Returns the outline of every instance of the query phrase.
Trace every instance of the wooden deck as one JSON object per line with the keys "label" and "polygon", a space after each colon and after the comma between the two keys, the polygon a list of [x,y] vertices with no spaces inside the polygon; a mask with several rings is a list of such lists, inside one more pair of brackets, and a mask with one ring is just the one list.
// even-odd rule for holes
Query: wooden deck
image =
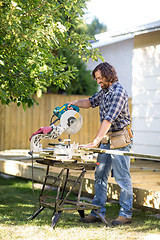
{"label": "wooden deck", "polygon": [[[134,195],[134,207],[141,207],[160,212],[160,162],[156,161],[142,160],[131,161],[131,173]],[[32,166],[31,157],[27,154],[28,150],[12,150],[0,153],[0,172],[11,175],[15,176],[24,177],[22,178],[32,179]],[[88,196],[92,197],[94,193],[94,171],[86,171],[85,178],[83,182],[82,193],[83,196]],[[113,200],[118,200],[120,193],[120,189],[113,178],[109,176],[108,193],[108,199]],[[46,166],[41,164],[37,164],[34,160],[34,178],[35,182],[42,183],[45,175],[46,170]],[[71,170],[70,174],[73,179],[79,174],[79,171]],[[52,174],[56,176],[60,170],[59,168],[52,167]]]}

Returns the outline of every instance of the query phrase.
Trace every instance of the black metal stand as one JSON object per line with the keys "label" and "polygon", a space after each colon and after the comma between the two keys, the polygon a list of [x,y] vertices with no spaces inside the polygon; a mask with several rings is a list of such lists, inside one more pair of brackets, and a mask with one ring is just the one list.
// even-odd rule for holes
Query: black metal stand
{"label": "black metal stand", "polygon": [[[81,194],[82,188],[82,184],[86,170],[94,170],[95,166],[95,163],[87,163],[67,162],[63,163],[59,161],[49,160],[50,159],[38,160],[36,162],[47,165],[46,175],[39,198],[39,209],[28,219],[33,220],[45,207],[49,208],[54,209],[51,226],[53,228],[55,227],[63,211],[73,211],[77,210],[81,218],[85,218],[84,210],[93,210],[96,214],[106,226],[108,226],[107,222],[100,212],[100,206],[98,206],[84,202],[80,201]],[[80,170],[80,173],[76,180],[69,179],[69,173],[70,169],[75,170]],[[50,175],[49,170],[50,166],[62,168],[57,176]],[[77,199],[75,200],[70,200],[69,197],[74,190],[77,185],[79,185]],[[72,187],[67,191],[67,183],[72,183]],[[53,192],[56,190],[52,188],[56,185],[57,187],[56,192],[56,196],[53,196]],[[49,179],[51,183],[48,184]]]}

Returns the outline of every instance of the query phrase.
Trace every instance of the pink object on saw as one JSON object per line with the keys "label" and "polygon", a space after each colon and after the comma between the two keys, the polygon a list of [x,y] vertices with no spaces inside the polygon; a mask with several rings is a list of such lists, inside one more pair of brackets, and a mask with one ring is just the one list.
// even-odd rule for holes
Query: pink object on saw
{"label": "pink object on saw", "polygon": [[37,131],[33,133],[29,139],[31,142],[31,138],[35,135],[42,133],[45,134],[50,132],[51,130],[52,132],[52,127],[42,127],[37,130]]}

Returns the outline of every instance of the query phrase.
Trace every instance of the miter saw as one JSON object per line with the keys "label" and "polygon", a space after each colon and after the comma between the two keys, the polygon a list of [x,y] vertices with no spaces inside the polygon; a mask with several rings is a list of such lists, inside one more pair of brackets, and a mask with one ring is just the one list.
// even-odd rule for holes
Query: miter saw
{"label": "miter saw", "polygon": [[[34,132],[30,138],[31,143],[30,146],[30,151],[33,153],[39,153],[43,151],[45,151],[46,150],[42,148],[42,144],[40,143],[41,139],[55,139],[57,138],[64,132],[69,135],[75,134],[76,133],[81,129],[83,122],[82,116],[79,113],[79,109],[78,107],[74,105],[70,105],[70,109],[68,109],[68,104],[65,104],[61,107],[56,107],[53,112],[53,115],[50,122],[50,126],[46,127],[41,127],[38,131]],[[58,121],[59,123],[60,124],[56,125],[55,125]]]}
{"label": "miter saw", "polygon": [[[31,156],[34,153],[38,153],[41,158],[45,159],[49,159],[63,162],[64,161],[80,161],[84,162],[92,160],[95,161],[95,156],[92,151],[86,151],[79,149],[79,144],[75,142],[71,144],[71,139],[64,139],[64,141],[60,141],[56,144],[48,144],[53,147],[48,147],[44,150],[42,147],[41,139],[55,139],[57,138],[64,132],[69,135],[72,135],[76,133],[81,129],[83,122],[82,116],[79,113],[79,109],[78,107],[74,105],[70,105],[68,110],[68,105],[67,103],[60,107],[56,107],[53,112],[53,115],[50,122],[50,126],[46,127],[41,127],[38,131],[34,132],[30,138],[31,143],[30,146],[30,152]],[[58,121],[59,123],[60,124],[56,125]]]}

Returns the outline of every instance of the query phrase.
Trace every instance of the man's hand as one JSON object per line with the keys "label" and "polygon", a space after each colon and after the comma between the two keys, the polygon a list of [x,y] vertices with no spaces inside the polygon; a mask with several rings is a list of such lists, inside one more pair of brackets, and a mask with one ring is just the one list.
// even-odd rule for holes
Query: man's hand
{"label": "man's hand", "polygon": [[68,103],[67,109],[69,110],[73,110],[73,108],[69,106],[73,105],[78,106],[76,105],[77,101],[76,99],[76,101],[72,101]]}
{"label": "man's hand", "polygon": [[69,102],[68,105],[68,109],[73,109],[69,107],[71,106],[69,105],[74,105],[79,107],[80,108],[90,108],[91,106],[91,104],[88,98],[84,99],[82,99]]}
{"label": "man's hand", "polygon": [[108,131],[111,125],[111,123],[109,121],[105,120],[104,119],[101,125],[97,134],[97,135],[93,141],[93,142],[83,145],[80,145],[80,147],[87,148],[98,148],[99,145],[101,141]]}
{"label": "man's hand", "polygon": [[99,146],[92,142],[87,144],[81,145],[78,147],[82,148],[97,148]]}

